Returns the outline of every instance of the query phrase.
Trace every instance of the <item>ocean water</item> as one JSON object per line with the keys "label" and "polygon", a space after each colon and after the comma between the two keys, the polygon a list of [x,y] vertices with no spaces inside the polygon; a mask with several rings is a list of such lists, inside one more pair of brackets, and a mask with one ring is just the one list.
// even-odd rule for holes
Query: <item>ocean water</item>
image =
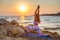
{"label": "ocean water", "polygon": [[[40,16],[41,23],[39,25],[40,28],[55,28],[60,27],[60,16]],[[34,22],[34,16],[29,16],[21,17],[15,16],[17,17],[9,17],[11,16],[7,17],[7,15],[5,18],[3,17],[5,16],[1,17],[0,18],[2,18],[9,20],[7,21],[15,20],[20,24],[26,25],[25,26],[29,24],[33,24]],[[50,30],[48,31],[57,32],[59,35],[60,33],[60,29],[56,29],[58,30]]]}
{"label": "ocean water", "polygon": [[[60,16],[40,16],[40,19],[41,23],[39,25],[44,28],[51,28],[60,27]],[[34,17],[32,16],[25,16],[24,19],[21,19],[20,17],[19,21],[20,25],[21,23],[26,25],[27,24],[33,24],[34,22]]]}
{"label": "ocean water", "polygon": [[[41,23],[39,24],[40,28],[55,28],[60,27],[60,16],[40,16]],[[34,22],[34,17],[32,16],[25,16],[24,19],[20,20],[22,19],[20,17],[19,23],[22,24],[26,25],[31,24],[35,23]],[[56,33],[60,34],[60,29],[56,29],[58,30],[48,30],[52,32],[58,32]]]}

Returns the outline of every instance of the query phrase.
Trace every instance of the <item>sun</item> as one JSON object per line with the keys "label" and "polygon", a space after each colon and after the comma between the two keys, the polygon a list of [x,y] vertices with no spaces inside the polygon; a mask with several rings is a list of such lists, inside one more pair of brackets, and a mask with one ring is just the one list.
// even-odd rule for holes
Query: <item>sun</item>
{"label": "sun", "polygon": [[19,8],[20,11],[22,12],[26,12],[26,6],[25,5],[21,5]]}
{"label": "sun", "polygon": [[21,10],[23,11],[27,8],[25,6],[21,6],[20,9]]}
{"label": "sun", "polygon": [[18,11],[20,15],[24,15],[24,16],[28,14],[29,10],[29,6],[26,4],[19,4],[17,7],[17,11]]}

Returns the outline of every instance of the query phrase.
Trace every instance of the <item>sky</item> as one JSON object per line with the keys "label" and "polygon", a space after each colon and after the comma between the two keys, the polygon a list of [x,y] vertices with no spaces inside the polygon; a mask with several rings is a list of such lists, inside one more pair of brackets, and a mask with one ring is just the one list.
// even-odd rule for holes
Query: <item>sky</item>
{"label": "sky", "polygon": [[[60,0],[0,0],[0,16],[15,16],[19,15],[17,16],[26,15],[33,15],[39,3],[40,7],[40,14],[54,14],[58,12],[60,12],[60,7],[59,3],[60,5]],[[21,12],[21,10],[19,10],[20,5],[25,5],[26,7],[26,11],[24,12],[25,13]]]}

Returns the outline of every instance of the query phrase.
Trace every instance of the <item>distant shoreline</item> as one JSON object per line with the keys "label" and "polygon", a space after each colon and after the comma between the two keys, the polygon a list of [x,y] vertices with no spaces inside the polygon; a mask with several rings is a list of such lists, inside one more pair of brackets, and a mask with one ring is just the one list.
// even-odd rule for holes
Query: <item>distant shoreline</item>
{"label": "distant shoreline", "polygon": [[[57,14],[47,14],[49,13],[45,14],[40,14],[40,16],[60,16],[60,12],[55,13]],[[2,16],[7,17],[21,17],[21,15],[0,15],[0,17],[4,17]],[[33,15],[26,15],[29,16],[35,16]]]}
{"label": "distant shoreline", "polygon": [[60,16],[60,12],[55,13],[57,14],[41,14],[41,16]]}
{"label": "distant shoreline", "polygon": [[43,14],[40,16],[60,16],[60,12],[59,14]]}

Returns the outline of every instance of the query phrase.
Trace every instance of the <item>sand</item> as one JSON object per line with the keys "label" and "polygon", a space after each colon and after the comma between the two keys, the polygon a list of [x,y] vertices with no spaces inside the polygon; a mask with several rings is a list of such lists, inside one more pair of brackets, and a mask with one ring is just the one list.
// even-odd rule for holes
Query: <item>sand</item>
{"label": "sand", "polygon": [[43,37],[39,38],[31,37],[26,36],[16,37],[12,37],[7,36],[3,37],[0,37],[0,40],[60,40],[60,37],[56,37],[48,38],[41,38]]}
{"label": "sand", "polygon": [[[3,19],[0,19],[0,20],[3,20],[3,21],[1,21],[1,23],[0,23],[0,40],[60,40],[60,35],[57,34],[55,31],[54,33],[48,31],[42,31],[43,32],[43,34],[47,34],[54,37],[49,38],[43,38],[44,37],[36,38],[36,37],[29,37],[29,36],[24,36],[20,34],[25,33],[25,31],[22,30],[25,30],[24,27],[22,28],[22,26],[19,25],[16,21],[13,21],[13,23],[10,22],[10,23],[7,21]],[[20,30],[18,31],[18,29],[20,27]],[[11,29],[14,28],[14,31]],[[14,34],[17,34],[17,35],[14,35]],[[11,37],[10,35],[12,35]],[[12,30],[12,31],[11,30]],[[17,32],[16,31],[17,31]],[[16,33],[15,33],[16,32]],[[20,35],[20,36],[19,35]]]}

